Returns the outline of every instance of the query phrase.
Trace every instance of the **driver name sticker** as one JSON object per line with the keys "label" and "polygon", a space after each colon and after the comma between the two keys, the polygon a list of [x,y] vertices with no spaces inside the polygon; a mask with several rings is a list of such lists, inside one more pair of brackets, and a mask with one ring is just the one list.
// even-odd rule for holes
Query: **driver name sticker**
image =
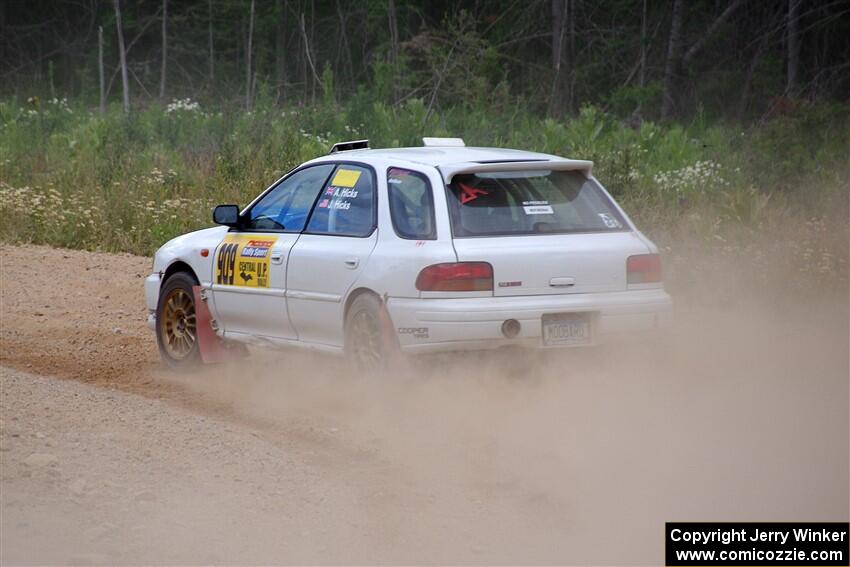
{"label": "driver name sticker", "polygon": [[332,201],[329,199],[324,199],[317,204],[318,208],[327,208],[337,210],[349,210],[351,207],[351,202],[346,200],[347,201],[337,201],[339,200]]}
{"label": "driver name sticker", "polygon": [[[351,209],[351,201],[348,199],[356,199],[359,193],[356,189],[345,187],[341,187],[329,186],[325,191],[322,199],[318,203],[316,207],[341,211],[345,211]],[[353,172],[359,176],[360,172]]]}
{"label": "driver name sticker", "polygon": [[270,250],[276,241],[278,237],[228,234],[218,248],[216,254],[215,284],[263,288],[269,287],[269,280]]}
{"label": "driver name sticker", "polygon": [[346,187],[350,188],[355,186],[361,174],[361,171],[344,169],[340,168],[335,175],[330,184],[337,187]]}
{"label": "driver name sticker", "polygon": [[343,198],[356,198],[359,193],[357,190],[349,188],[335,187],[331,186],[326,190],[324,194],[325,196]]}

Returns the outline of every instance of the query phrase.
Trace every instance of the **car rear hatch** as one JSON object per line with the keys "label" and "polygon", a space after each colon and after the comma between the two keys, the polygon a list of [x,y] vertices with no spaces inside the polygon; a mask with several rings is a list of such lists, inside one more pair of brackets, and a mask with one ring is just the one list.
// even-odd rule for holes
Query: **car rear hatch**
{"label": "car rear hatch", "polygon": [[555,162],[470,164],[445,173],[454,245],[459,262],[489,262],[493,269],[493,290],[495,296],[550,295],[623,291],[627,289],[627,260],[629,256],[647,254],[649,249],[607,194],[589,174],[590,162]]}
{"label": "car rear hatch", "polygon": [[494,296],[539,295],[622,291],[627,289],[626,263],[629,256],[647,253],[647,248],[633,232],[612,233],[520,236],[515,237],[465,238],[456,239],[454,243],[459,262],[489,262],[493,268]]}

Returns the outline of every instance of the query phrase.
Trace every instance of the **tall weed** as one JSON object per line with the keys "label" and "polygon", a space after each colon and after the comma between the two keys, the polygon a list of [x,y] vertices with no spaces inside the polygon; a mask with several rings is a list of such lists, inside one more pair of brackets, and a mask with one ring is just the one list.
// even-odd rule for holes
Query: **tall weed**
{"label": "tall weed", "polygon": [[369,138],[373,147],[420,145],[422,136],[462,136],[468,145],[514,147],[595,161],[595,174],[679,266],[682,238],[715,251],[734,250],[760,261],[753,245],[765,230],[779,230],[790,258],[816,276],[846,282],[848,167],[850,123],[846,109],[825,104],[800,109],[797,113],[746,129],[698,120],[690,124],[626,124],[594,107],[583,107],[577,116],[560,120],[538,118],[522,104],[464,104],[437,109],[429,99],[411,98],[391,106],[364,88],[351,95],[343,106],[333,98],[333,77],[328,70],[323,74],[324,96],[316,106],[281,108],[261,93],[254,111],[215,107],[187,99],[151,105],[126,117],[116,105],[103,115],[64,99],[0,101],[0,239],[8,241],[149,254],[172,236],[210,224],[210,207],[219,202],[245,203],[282,174],[306,160],[324,154],[334,141]]}

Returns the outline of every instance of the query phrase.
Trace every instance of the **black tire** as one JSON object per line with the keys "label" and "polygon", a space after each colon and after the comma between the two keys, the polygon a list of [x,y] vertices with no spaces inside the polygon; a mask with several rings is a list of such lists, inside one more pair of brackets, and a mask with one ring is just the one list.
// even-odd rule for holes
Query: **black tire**
{"label": "black tire", "polygon": [[198,365],[201,361],[198,341],[194,294],[192,288],[197,284],[193,276],[185,272],[177,272],[168,278],[161,288],[156,313],[156,337],[161,358],[166,365],[175,369],[187,369]]}
{"label": "black tire", "polygon": [[382,319],[382,303],[378,297],[370,293],[364,293],[355,298],[347,312],[344,327],[344,348],[346,358],[359,370],[365,372],[373,372],[386,370],[398,357],[397,347],[384,329]]}

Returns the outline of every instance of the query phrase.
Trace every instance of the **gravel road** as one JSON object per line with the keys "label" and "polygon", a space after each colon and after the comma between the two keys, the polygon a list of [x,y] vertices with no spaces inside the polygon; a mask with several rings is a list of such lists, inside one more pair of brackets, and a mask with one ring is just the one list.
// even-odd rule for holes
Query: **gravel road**
{"label": "gravel road", "polygon": [[340,361],[296,352],[256,352],[254,357],[178,376],[159,366],[154,338],[146,328],[141,284],[151,260],[130,256],[8,245],[0,247],[0,564],[503,563],[661,564],[664,520],[847,520],[850,501],[848,486],[848,313],[846,297],[805,297],[779,304],[678,302],[677,325],[661,344],[622,343],[609,348],[540,355],[471,355],[436,361],[396,377],[353,377]]}

